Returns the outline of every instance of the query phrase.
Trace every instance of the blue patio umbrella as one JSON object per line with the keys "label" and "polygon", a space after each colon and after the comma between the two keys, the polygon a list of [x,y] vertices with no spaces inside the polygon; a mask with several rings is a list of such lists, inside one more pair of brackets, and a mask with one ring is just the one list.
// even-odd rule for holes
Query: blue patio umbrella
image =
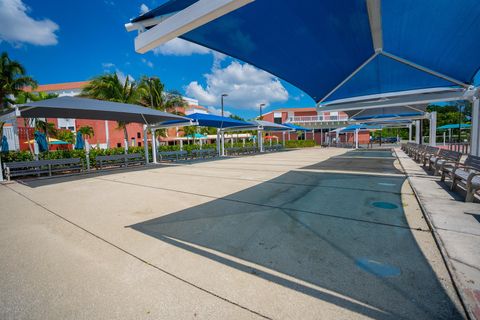
{"label": "blue patio umbrella", "polygon": [[7,139],[7,137],[5,136],[2,137],[1,146],[1,152],[3,153],[7,153],[9,150],[9,145]]}
{"label": "blue patio umbrella", "polygon": [[76,139],[75,148],[77,150],[83,150],[85,146],[85,143],[81,132],[79,130],[76,135]]}
{"label": "blue patio umbrella", "polygon": [[45,134],[38,131],[35,131],[34,135],[35,141],[36,141],[39,148],[39,151],[42,152],[48,151],[48,142],[47,142]]}

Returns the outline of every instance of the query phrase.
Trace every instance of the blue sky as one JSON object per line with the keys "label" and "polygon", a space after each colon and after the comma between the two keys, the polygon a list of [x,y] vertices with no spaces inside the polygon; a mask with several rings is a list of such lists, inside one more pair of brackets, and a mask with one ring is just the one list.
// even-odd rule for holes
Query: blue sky
{"label": "blue sky", "polygon": [[[219,94],[224,91],[230,94],[225,100],[226,109],[238,115],[248,118],[258,115],[258,103],[264,102],[268,104],[267,111],[280,107],[301,107],[314,106],[314,101],[298,89],[257,69],[206,49],[178,40],[164,46],[155,51],[143,55],[135,53],[133,44],[135,32],[128,33],[124,28],[124,24],[147,8],[151,9],[165,1],[159,0],[124,1],[118,0],[90,0],[61,2],[50,0],[0,0],[0,51],[7,51],[12,58],[21,62],[32,76],[41,84],[77,81],[82,81],[105,72],[116,72],[121,75],[129,75],[138,80],[141,75],[159,76],[165,84],[168,90],[177,90],[188,96],[200,99],[202,105],[218,108],[220,104]],[[256,79],[248,82],[244,79]],[[234,85],[238,90],[232,90]]]}

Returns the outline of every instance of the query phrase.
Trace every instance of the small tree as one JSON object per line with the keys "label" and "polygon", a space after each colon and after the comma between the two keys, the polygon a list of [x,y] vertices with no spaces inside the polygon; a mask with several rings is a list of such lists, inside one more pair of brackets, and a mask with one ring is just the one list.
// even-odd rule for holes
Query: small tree
{"label": "small tree", "polygon": [[83,126],[78,129],[79,133],[80,131],[82,135],[83,137],[85,141],[86,137],[91,138],[94,136],[94,129],[90,126],[86,125],[88,126]]}

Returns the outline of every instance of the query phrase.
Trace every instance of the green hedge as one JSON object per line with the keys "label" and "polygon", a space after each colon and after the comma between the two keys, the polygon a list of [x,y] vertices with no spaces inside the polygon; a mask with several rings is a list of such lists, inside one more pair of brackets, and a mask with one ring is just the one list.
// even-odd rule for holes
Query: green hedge
{"label": "green hedge", "polygon": [[285,147],[288,148],[298,148],[313,147],[316,145],[315,141],[311,140],[289,140],[285,142]]}
{"label": "green hedge", "polygon": [[[84,160],[84,165],[86,165],[86,155],[84,150],[57,150],[39,154],[39,159],[53,159],[76,158],[80,158]],[[1,153],[1,158],[2,162],[13,162],[34,160],[33,155],[28,151],[11,151],[7,153]],[[90,150],[90,164],[93,168],[96,164],[95,159],[97,155],[107,155],[124,154],[124,148],[98,149],[94,148]],[[298,148],[311,147],[315,146],[315,142],[311,140],[290,140],[285,143],[286,148]],[[176,151],[180,150],[180,145],[172,145],[170,146],[159,146],[158,151]],[[184,144],[182,148],[190,154],[192,150],[196,150],[200,149],[200,144]],[[128,153],[144,153],[144,147],[140,147],[129,147]],[[203,144],[202,149],[216,149],[216,144]],[[243,147],[243,143],[233,143],[233,147]],[[246,142],[245,146],[249,147],[256,145],[252,142]],[[226,143],[225,145],[226,149],[231,147],[231,143]],[[152,153],[150,147],[149,152],[150,161],[152,159]],[[267,147],[270,143],[266,142],[263,146]]]}

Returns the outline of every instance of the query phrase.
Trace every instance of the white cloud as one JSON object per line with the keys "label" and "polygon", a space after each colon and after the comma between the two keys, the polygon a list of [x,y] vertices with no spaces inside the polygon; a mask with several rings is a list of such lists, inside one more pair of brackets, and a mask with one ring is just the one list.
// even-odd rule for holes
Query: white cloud
{"label": "white cloud", "polygon": [[146,12],[150,11],[150,10],[146,4],[142,3],[140,7],[140,12],[141,14],[145,14]]}
{"label": "white cloud", "polygon": [[189,56],[193,54],[209,54],[213,52],[210,49],[185,40],[179,38],[175,38],[161,45],[153,50],[154,54],[159,55],[166,55],[185,56]]}
{"label": "white cloud", "polygon": [[149,67],[152,68],[154,67],[154,64],[150,61],[144,58],[142,58],[141,61]]}
{"label": "white cloud", "polygon": [[55,32],[58,31],[59,27],[56,23],[48,19],[36,20],[29,16],[28,14],[30,10],[21,0],[0,0],[0,39],[15,44],[26,43],[43,46],[50,45],[56,45],[58,42]]}
{"label": "white cloud", "polygon": [[[208,111],[212,114],[216,115],[221,116],[221,108],[217,108],[210,106],[206,108],[208,109]],[[232,113],[226,110],[224,110],[224,116],[226,117],[228,117],[233,114]]]}
{"label": "white cloud", "polygon": [[231,64],[224,68],[213,68],[211,73],[204,75],[206,79],[206,86],[204,87],[196,81],[191,82],[186,88],[186,94],[198,100],[202,104],[212,106],[220,106],[220,95],[226,92],[225,104],[234,108],[249,109],[256,109],[260,103],[264,103],[268,106],[272,102],[284,102],[288,100],[289,96],[287,91],[279,80],[270,74],[254,67],[248,64],[242,64],[234,60]]}

